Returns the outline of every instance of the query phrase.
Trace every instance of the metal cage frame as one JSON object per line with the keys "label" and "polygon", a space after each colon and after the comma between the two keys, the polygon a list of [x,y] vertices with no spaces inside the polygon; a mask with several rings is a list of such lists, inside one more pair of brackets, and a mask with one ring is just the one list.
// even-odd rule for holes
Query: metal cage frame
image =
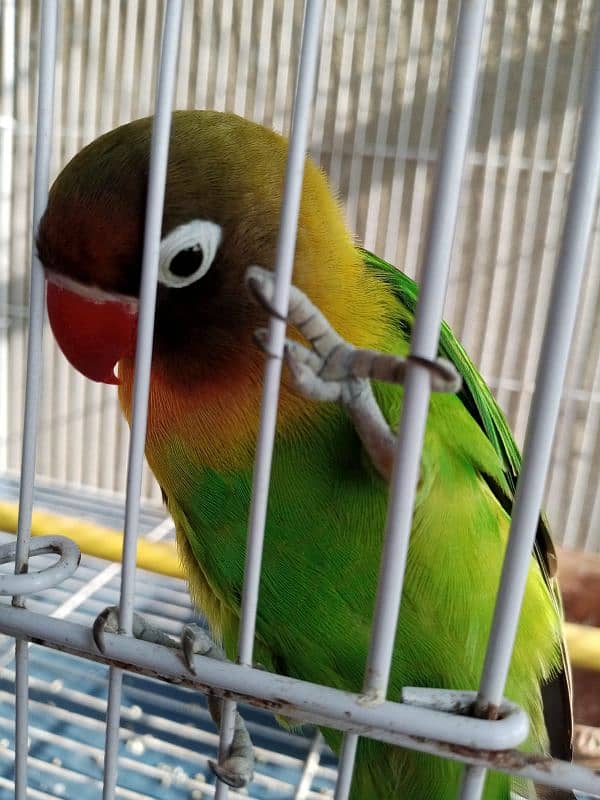
{"label": "metal cage frame", "polygon": [[[335,798],[344,800],[349,794],[358,736],[367,736],[465,763],[460,800],[479,799],[488,767],[546,784],[600,795],[600,776],[587,768],[516,750],[529,731],[525,712],[502,697],[518,620],[548,466],[586,256],[600,185],[600,15],[596,22],[591,63],[562,243],[555,273],[501,583],[479,693],[405,687],[401,702],[386,701],[393,641],[398,617],[430,388],[430,373],[415,359],[408,369],[372,634],[362,694],[354,694],[254,669],[252,661],[263,540],[286,322],[272,317],[249,524],[239,643],[239,664],[225,663],[195,656],[196,675],[190,674],[175,651],[131,638],[135,588],[135,561],[163,198],[182,11],[182,0],[169,0],[166,4],[152,142],[127,485],[126,514],[122,566],[119,634],[106,633],[106,653],[98,654],[88,627],[27,610],[26,595],[57,584],[78,567],[78,547],[62,536],[30,541],[44,313],[44,274],[32,246],[27,380],[17,543],[0,548],[0,562],[15,561],[15,572],[0,579],[0,593],[12,596],[12,606],[1,607],[0,631],[16,638],[16,746],[15,797],[22,800],[27,796],[28,646],[31,641],[110,665],[104,776],[104,800],[114,797],[123,670],[148,674],[204,691],[214,690],[226,699],[220,751],[230,745],[236,700],[278,711],[286,716],[335,727],[345,732]],[[434,191],[411,354],[431,360],[436,355],[476,83],[486,0],[462,0],[448,95],[445,127]],[[274,306],[284,318],[288,302],[308,128],[318,58],[322,1],[307,0],[277,255]],[[58,0],[42,0],[33,226],[35,231],[47,202],[57,30]],[[46,572],[28,572],[28,559],[39,552],[56,552],[60,560]],[[469,714],[475,709],[494,707],[501,712],[497,721]],[[219,781],[215,796],[222,800],[229,790]]]}

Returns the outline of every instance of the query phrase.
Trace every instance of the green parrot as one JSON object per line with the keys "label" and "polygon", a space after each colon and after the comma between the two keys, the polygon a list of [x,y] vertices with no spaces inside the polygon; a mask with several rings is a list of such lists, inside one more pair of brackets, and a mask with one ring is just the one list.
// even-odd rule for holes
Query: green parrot
{"label": "green parrot", "polygon": [[[269,670],[358,693],[362,688],[384,531],[393,440],[402,404],[402,386],[330,369],[336,342],[348,353],[369,349],[393,356],[398,364],[408,355],[418,288],[408,276],[356,244],[322,172],[307,158],[293,273],[297,308],[311,307],[326,330],[328,347],[319,347],[319,336],[296,316],[291,321],[277,423],[256,632],[255,659]],[[267,324],[287,150],[284,137],[235,115],[208,111],[182,111],[173,114],[160,258],[145,454],[172,516],[192,598],[231,660],[236,655],[248,517],[265,356],[255,336]],[[434,393],[431,398],[388,697],[399,700],[402,686],[478,689],[507,537],[520,456],[506,423],[487,386],[446,324],[442,325],[439,352],[463,377],[459,393]],[[91,379],[117,384],[123,414],[130,421],[151,120],[142,118],[103,135],[76,155],[56,179],[36,238],[48,281],[48,309],[53,332],[70,363]],[[554,551],[543,516],[539,526],[505,695],[528,711],[532,729],[525,748],[571,759],[571,706]],[[456,797],[462,769],[458,763],[361,738],[351,792],[351,800],[449,800]],[[532,797],[574,797],[570,792],[552,792],[520,783],[504,773],[488,772],[485,800],[507,800],[513,791]],[[327,742],[339,752],[341,733],[326,729]]]}

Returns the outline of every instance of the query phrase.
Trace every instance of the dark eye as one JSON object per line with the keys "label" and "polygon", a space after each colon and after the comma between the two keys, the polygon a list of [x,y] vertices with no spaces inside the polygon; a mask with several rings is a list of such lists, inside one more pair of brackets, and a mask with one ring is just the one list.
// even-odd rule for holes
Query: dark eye
{"label": "dark eye", "polygon": [[175,275],[181,277],[189,277],[202,265],[203,259],[203,253],[202,248],[198,245],[181,251],[175,255],[170,264],[170,272]]}
{"label": "dark eye", "polygon": [[200,279],[208,270],[212,264],[221,241],[222,235],[221,227],[212,221],[206,220],[193,220],[170,231],[161,241],[159,261],[159,282],[171,288],[182,288]]}

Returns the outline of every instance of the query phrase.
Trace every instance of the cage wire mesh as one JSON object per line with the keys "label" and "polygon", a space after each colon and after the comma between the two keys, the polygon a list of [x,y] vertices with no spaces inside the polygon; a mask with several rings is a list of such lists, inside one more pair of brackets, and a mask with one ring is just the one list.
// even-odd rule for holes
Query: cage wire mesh
{"label": "cage wire mesh", "polygon": [[[445,315],[506,411],[520,445],[523,440],[571,176],[595,10],[594,0],[489,0],[486,11],[476,96]],[[431,191],[441,137],[448,78],[459,8],[458,0],[326,1],[309,148],[338,190],[351,227],[366,245],[415,277],[422,261]],[[8,476],[0,486],[3,496],[14,496],[21,449],[28,311],[27,306],[40,3],[3,0],[1,8],[0,213],[0,474]],[[164,3],[139,0],[64,0],[60,6],[51,175],[100,132],[153,112]],[[174,107],[230,110],[280,131],[289,131],[304,4],[290,0],[185,0]],[[40,503],[100,519],[120,519],[119,495],[124,492],[128,439],[113,389],[87,382],[70,368],[49,336],[44,336],[44,378],[37,462],[38,475],[53,482],[39,495]],[[598,224],[594,229],[545,500],[555,538],[567,546],[599,551],[600,332],[598,326]],[[98,796],[101,780],[106,670],[35,646],[31,654],[31,797]],[[217,746],[201,700],[190,710],[188,696],[146,678],[130,678],[124,688],[124,736],[129,752],[117,797],[201,797],[215,792],[205,765]],[[250,796],[313,798],[334,791],[334,759],[319,739],[279,733],[256,711],[249,724],[259,751],[258,777]],[[33,609],[87,623],[117,596],[118,569],[88,557],[70,581],[32,600]],[[140,576],[136,596],[141,609],[172,631],[193,615],[180,582]],[[13,756],[10,729],[13,640],[3,636],[0,652],[3,673],[0,759],[7,765]],[[142,516],[141,530],[152,531],[161,523],[158,488],[147,470],[142,493],[151,504]],[[0,778],[0,796],[12,796],[9,769]],[[112,497],[83,493],[83,487],[117,493]]]}

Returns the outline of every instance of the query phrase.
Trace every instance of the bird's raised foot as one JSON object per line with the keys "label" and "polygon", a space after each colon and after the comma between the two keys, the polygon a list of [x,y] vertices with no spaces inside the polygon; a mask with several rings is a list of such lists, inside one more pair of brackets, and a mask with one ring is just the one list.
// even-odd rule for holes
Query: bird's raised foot
{"label": "bird's raised foot", "polygon": [[[462,379],[452,363],[444,359],[431,360],[411,355],[406,357],[353,346],[340,336],[325,316],[302,291],[291,285],[287,322],[294,327],[309,341],[311,349],[291,340],[286,340],[284,355],[300,391],[313,399],[346,403],[356,395],[351,390],[348,395],[342,390],[325,384],[344,384],[371,379],[400,384],[404,383],[408,365],[414,363],[428,370],[431,376],[431,390],[438,392],[457,392],[460,388]],[[275,281],[274,272],[253,265],[246,272],[246,282],[253,297],[275,317],[284,319],[272,305]],[[255,334],[257,342],[266,352],[267,332],[260,328]]]}
{"label": "bird's raised foot", "polygon": [[[227,660],[223,649],[213,641],[207,631],[198,625],[189,625],[183,628],[180,642],[154,626],[140,614],[134,613],[133,617],[132,634],[135,638],[152,643],[180,649],[187,667],[195,676],[194,655],[198,654],[221,661]],[[252,742],[244,721],[240,714],[236,711],[234,734],[231,746],[225,759],[220,763],[209,761],[210,768],[218,778],[232,787],[238,789],[245,787],[252,779],[254,768],[254,758]],[[95,643],[100,652],[105,653],[105,632],[119,634],[119,607],[113,606],[103,610],[94,621],[92,631]],[[208,708],[216,727],[220,730],[223,700],[210,692],[206,695]]]}
{"label": "bird's raised foot", "polygon": [[[430,373],[432,390],[454,392],[460,388],[460,377],[452,364],[442,359],[432,361],[412,356],[406,357],[355,347],[344,340],[333,327],[322,312],[296,286],[291,286],[287,321],[309,342],[310,347],[288,338],[284,346],[284,358],[289,369],[293,387],[299,394],[313,400],[338,403],[344,407],[352,420],[365,449],[377,471],[386,480],[390,480],[395,450],[395,437],[374,396],[370,380],[374,379],[395,383],[404,383],[408,365],[411,361],[427,368]],[[273,306],[275,273],[253,265],[247,270],[246,279],[249,290],[257,301],[271,313],[282,319],[281,315]],[[265,328],[255,331],[255,340],[268,355],[268,333]]]}

